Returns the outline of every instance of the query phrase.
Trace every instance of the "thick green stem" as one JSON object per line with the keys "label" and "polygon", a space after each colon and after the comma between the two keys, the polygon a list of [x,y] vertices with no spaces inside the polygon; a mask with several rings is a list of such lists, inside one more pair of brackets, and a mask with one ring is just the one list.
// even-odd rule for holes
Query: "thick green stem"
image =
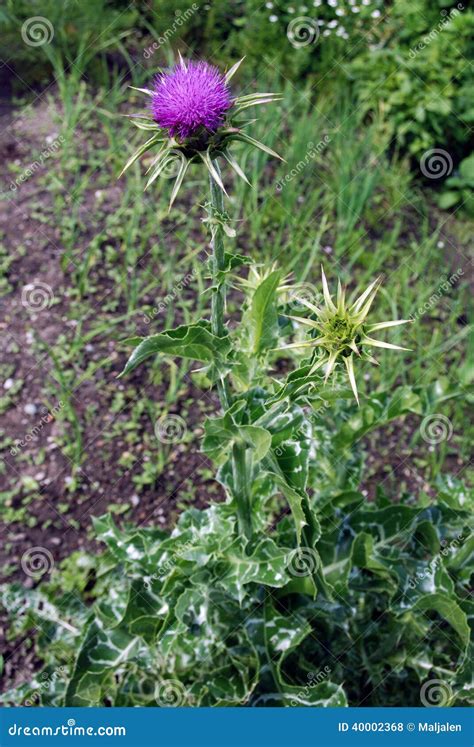
{"label": "thick green stem", "polygon": [[246,447],[244,443],[234,443],[232,451],[232,463],[234,490],[234,496],[236,501],[239,527],[239,532],[243,537],[250,538],[252,533],[251,521],[250,498],[250,479],[247,461]]}
{"label": "thick green stem", "polygon": [[[212,257],[211,261],[213,282],[211,317],[212,332],[220,337],[226,334],[224,319],[226,296],[226,290],[225,283],[222,279],[218,280],[218,273],[225,269],[224,231],[219,220],[212,222]],[[250,538],[252,531],[250,504],[250,478],[247,460],[247,448],[244,443],[235,443],[232,449],[232,473],[234,484],[234,496],[237,507],[237,516],[239,527],[239,534],[243,537]],[[212,218],[224,215],[224,197],[221,189],[214,179],[210,176]],[[217,383],[221,404],[224,409],[228,408],[231,400],[227,376],[223,375]],[[219,163],[214,159],[214,166],[220,177]]]}
{"label": "thick green stem", "polygon": [[[218,280],[218,273],[225,269],[224,229],[218,220],[212,223],[212,264],[213,286],[211,317],[211,324],[213,335],[222,336],[226,334],[224,315],[226,303],[226,290],[225,283],[222,279]],[[237,507],[238,523],[240,535],[247,538],[251,537],[250,482],[249,471],[247,461],[246,447],[244,443],[235,443],[232,450],[232,467],[234,487],[234,496]],[[224,214],[224,204],[223,193],[211,174],[210,179],[210,190],[212,215],[211,219]],[[218,382],[218,390],[221,404],[224,409],[228,408],[231,401],[228,378],[224,375]],[[218,163],[215,159],[213,164],[220,177],[220,172]]]}
{"label": "thick green stem", "polygon": [[[226,291],[225,282],[218,282],[218,273],[225,268],[224,232],[222,226],[217,222],[212,224],[212,272],[214,289],[212,295],[211,324],[213,335],[222,336],[226,333],[224,321],[224,316],[226,300]],[[210,192],[212,211],[220,214],[224,212],[223,192],[210,174]],[[218,382],[218,390],[221,404],[226,410],[230,403],[229,387],[227,379],[224,375]],[[214,160],[214,167],[220,176],[220,170],[217,160]]]}
{"label": "thick green stem", "polygon": [[[224,234],[222,227],[218,222],[213,225],[213,234],[212,247],[213,251],[212,262],[213,266],[212,269],[214,281],[216,286],[214,290],[212,298],[212,312],[211,321],[213,333],[218,336],[223,336],[225,332],[224,317],[226,291],[224,283],[218,284],[216,282],[218,272],[224,269],[225,265]],[[223,192],[215,181],[210,175],[210,183],[211,205],[213,210],[221,214],[224,212]],[[219,167],[217,161],[214,161],[215,170],[219,173]]]}

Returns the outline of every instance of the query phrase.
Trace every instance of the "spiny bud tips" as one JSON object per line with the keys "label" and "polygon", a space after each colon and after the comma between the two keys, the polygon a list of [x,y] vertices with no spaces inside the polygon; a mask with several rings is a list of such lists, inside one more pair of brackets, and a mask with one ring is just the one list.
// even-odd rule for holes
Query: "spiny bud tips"
{"label": "spiny bud tips", "polygon": [[[364,292],[353,301],[346,301],[346,293],[339,280],[336,300],[331,295],[323,268],[321,268],[323,296],[324,304],[318,306],[303,298],[299,301],[311,313],[310,317],[291,316],[293,320],[313,329],[316,336],[300,343],[293,343],[285,348],[309,347],[314,349],[314,361],[310,371],[310,375],[320,368],[325,367],[325,382],[327,380],[339,361],[344,361],[350,384],[357,402],[359,402],[354,366],[355,360],[363,358],[373,363],[378,363],[371,355],[368,349],[375,347],[397,350],[409,350],[374,338],[370,335],[376,331],[408,323],[412,320],[396,320],[371,324],[367,324],[367,317],[380,285],[380,279],[375,279]],[[317,351],[322,351],[323,356],[317,356]]]}

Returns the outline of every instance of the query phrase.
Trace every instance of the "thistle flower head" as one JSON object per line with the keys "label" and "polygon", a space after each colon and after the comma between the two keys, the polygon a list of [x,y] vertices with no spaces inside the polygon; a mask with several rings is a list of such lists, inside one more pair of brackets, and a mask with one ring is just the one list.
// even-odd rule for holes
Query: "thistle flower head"
{"label": "thistle flower head", "polygon": [[176,177],[170,200],[170,209],[179,191],[190,163],[202,162],[217,185],[225,193],[225,188],[216,164],[217,157],[223,157],[238,176],[248,182],[247,178],[229,148],[232,141],[241,141],[261,150],[274,157],[281,158],[272,149],[248,135],[245,129],[253,120],[240,119],[242,112],[251,107],[277,101],[280,97],[272,93],[253,93],[237,97],[232,96],[229,83],[243,60],[239,61],[224,75],[215,67],[205,62],[183,61],[181,57],[178,65],[156,77],[153,89],[144,88],[134,89],[151,97],[147,113],[131,115],[132,121],[138,128],[149,132],[149,138],[127,161],[122,173],[146,152],[156,148],[157,152],[150,165],[146,189],[161,175]]}
{"label": "thistle flower head", "polygon": [[225,78],[217,68],[205,62],[195,62],[191,61],[186,64],[182,63],[177,65],[170,71],[158,75],[155,81],[151,104],[153,118],[161,128],[167,129],[170,135],[185,138],[197,133],[203,128],[213,133],[223,122],[226,111],[232,107],[232,97]]}
{"label": "thistle flower head", "polygon": [[[355,398],[359,403],[354,367],[354,362],[358,359],[364,359],[377,364],[370,351],[375,347],[396,350],[409,350],[402,347],[373,338],[371,333],[407,323],[412,320],[395,320],[377,323],[367,323],[367,317],[380,286],[380,279],[375,279],[362,294],[353,301],[346,301],[346,293],[339,280],[336,299],[331,296],[323,268],[321,268],[324,305],[318,306],[303,298],[299,301],[311,313],[311,317],[290,316],[290,318],[310,328],[313,332],[313,337],[309,340],[288,345],[283,349],[303,347],[313,348],[314,354],[313,362],[309,374],[324,366],[326,382],[338,362],[344,363]],[[317,355],[319,350],[323,355]]]}

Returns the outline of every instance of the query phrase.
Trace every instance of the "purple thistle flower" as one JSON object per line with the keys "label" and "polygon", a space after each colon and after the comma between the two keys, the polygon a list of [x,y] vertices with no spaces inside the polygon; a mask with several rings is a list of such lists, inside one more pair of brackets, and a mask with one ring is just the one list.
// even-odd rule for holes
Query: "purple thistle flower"
{"label": "purple thistle flower", "polygon": [[217,68],[205,62],[195,62],[191,61],[186,64],[182,63],[175,66],[171,71],[159,75],[155,81],[151,105],[153,117],[159,126],[168,130],[170,135],[185,138],[193,134],[201,128],[214,132],[223,123],[225,112],[233,106],[230,90],[223,76]]}
{"label": "purple thistle flower", "polygon": [[213,182],[226,194],[219,168],[219,157],[224,158],[239,177],[249,183],[245,175],[230,149],[233,140],[246,143],[276,158],[282,158],[270,148],[247,134],[245,127],[253,121],[243,121],[239,118],[241,112],[249,108],[280,100],[280,95],[269,93],[253,93],[242,96],[233,97],[228,83],[241,65],[243,58],[234,64],[224,75],[215,67],[204,61],[186,63],[180,58],[180,63],[156,77],[152,88],[135,88],[140,92],[151,97],[148,114],[132,115],[133,124],[142,129],[152,131],[153,135],[133,153],[124,166],[123,173],[146,152],[155,148],[159,149],[148,170],[149,174],[145,189],[158,179],[172,162],[178,167],[170,201],[170,208],[176,198],[190,163],[202,162]]}

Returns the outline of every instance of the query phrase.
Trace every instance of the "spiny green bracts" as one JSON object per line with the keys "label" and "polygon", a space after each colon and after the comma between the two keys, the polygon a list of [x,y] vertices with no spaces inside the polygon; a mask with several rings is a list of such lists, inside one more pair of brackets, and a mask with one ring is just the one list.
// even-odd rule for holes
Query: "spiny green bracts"
{"label": "spiny green bracts", "polygon": [[324,304],[322,308],[303,298],[299,302],[311,312],[315,318],[287,315],[294,321],[307,326],[316,331],[317,336],[309,340],[290,344],[279,349],[303,348],[308,347],[323,351],[323,355],[315,359],[310,371],[310,375],[325,365],[325,382],[334,370],[339,358],[344,362],[355,398],[359,402],[353,362],[358,358],[378,364],[366,348],[375,347],[396,350],[410,350],[406,348],[372,338],[373,332],[408,323],[412,320],[395,320],[371,324],[367,323],[367,317],[381,283],[379,278],[372,282],[364,292],[355,300],[346,301],[346,293],[339,280],[335,303],[331,297],[323,267],[321,269]]}

